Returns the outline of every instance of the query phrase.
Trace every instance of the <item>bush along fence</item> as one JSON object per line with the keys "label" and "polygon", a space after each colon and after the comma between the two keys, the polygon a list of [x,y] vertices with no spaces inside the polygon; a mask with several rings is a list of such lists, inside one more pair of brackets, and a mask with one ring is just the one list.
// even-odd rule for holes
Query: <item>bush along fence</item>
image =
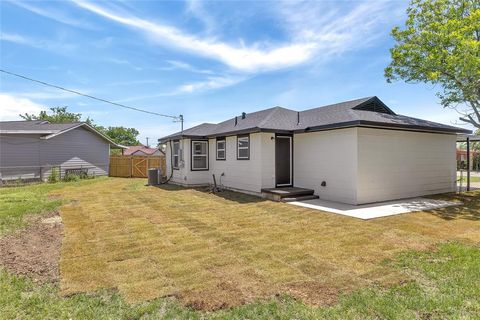
{"label": "bush along fence", "polygon": [[0,167],[0,185],[2,186],[23,184],[24,183],[46,181],[50,182],[78,180],[98,176],[104,176],[108,174],[108,163],[103,163],[101,164],[66,164],[56,165],[34,166],[18,166]]}
{"label": "bush along fence", "polygon": [[148,173],[148,169],[153,168],[160,168],[163,175],[165,174],[166,170],[166,164],[164,156],[110,156],[109,176],[118,177],[137,177],[146,178]]}

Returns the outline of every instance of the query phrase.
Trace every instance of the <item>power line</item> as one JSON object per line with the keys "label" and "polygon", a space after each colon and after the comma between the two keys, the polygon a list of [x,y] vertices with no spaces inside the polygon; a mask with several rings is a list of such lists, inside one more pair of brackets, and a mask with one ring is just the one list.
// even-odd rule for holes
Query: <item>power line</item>
{"label": "power line", "polygon": [[27,80],[58,89],[75,94],[92,99],[116,106],[141,112],[154,115],[171,118],[183,122],[183,116],[176,116],[168,115],[146,110],[135,107],[129,106],[119,103],[96,97],[63,87],[38,80],[25,76],[5,70],[0,69],[0,73],[1,72]]}

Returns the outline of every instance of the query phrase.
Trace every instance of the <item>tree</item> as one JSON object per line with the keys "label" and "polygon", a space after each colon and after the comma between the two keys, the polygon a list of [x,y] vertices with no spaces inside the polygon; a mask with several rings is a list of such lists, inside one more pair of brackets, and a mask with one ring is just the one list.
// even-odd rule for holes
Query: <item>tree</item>
{"label": "tree", "polygon": [[[91,118],[87,117],[84,122],[88,123],[90,125],[103,134],[107,136],[115,142],[119,144],[128,146],[141,144],[137,139],[139,131],[134,128],[118,127],[110,127],[106,128],[95,124]],[[25,114],[19,116],[26,120],[44,120],[53,123],[57,123],[82,122],[82,113],[74,113],[67,111],[68,107],[64,107],[54,107],[50,108],[51,114],[48,114],[47,111],[42,111],[37,115],[25,113]]]}
{"label": "tree", "polygon": [[140,143],[137,138],[140,132],[134,128],[128,128],[120,126],[118,127],[109,127],[107,128],[96,126],[96,129],[103,133],[117,143],[123,145],[128,146],[135,145],[139,145]]}
{"label": "tree", "polygon": [[392,60],[385,70],[385,76],[388,82],[400,79],[404,80],[408,83],[422,82],[426,83],[439,84],[443,90],[437,93],[443,106],[454,109],[461,114],[460,120],[480,128],[480,0],[412,0],[407,10],[408,17],[403,30],[398,27],[393,28],[391,33],[396,43],[390,51]]}
{"label": "tree", "polygon": [[[55,107],[49,108],[52,114],[48,114],[47,111],[40,111],[39,115],[30,114],[26,113],[19,116],[26,120],[43,120],[48,121],[52,123],[63,123],[76,122],[80,122],[82,115],[79,113],[74,113],[67,111],[67,106],[63,107]],[[87,118],[87,122],[92,120]]]}

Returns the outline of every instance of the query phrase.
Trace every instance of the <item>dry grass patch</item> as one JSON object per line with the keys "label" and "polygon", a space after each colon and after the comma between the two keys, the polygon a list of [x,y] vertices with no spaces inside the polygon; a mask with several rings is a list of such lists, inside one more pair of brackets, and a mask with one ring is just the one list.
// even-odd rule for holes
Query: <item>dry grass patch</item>
{"label": "dry grass patch", "polygon": [[462,199],[465,206],[402,215],[367,221],[259,199],[251,196],[229,192],[214,195],[199,190],[168,186],[160,188],[143,186],[144,180],[110,179],[85,187],[68,187],[55,193],[73,201],[60,208],[65,227],[60,266],[61,278],[61,291],[64,295],[106,288],[116,288],[131,303],[163,296],[176,296],[187,305],[207,310],[233,306],[281,293],[287,293],[315,305],[335,302],[338,294],[375,283],[388,284],[401,282],[404,277],[394,269],[382,262],[400,251],[408,249],[426,249],[438,242],[455,238],[480,243],[480,193]]}

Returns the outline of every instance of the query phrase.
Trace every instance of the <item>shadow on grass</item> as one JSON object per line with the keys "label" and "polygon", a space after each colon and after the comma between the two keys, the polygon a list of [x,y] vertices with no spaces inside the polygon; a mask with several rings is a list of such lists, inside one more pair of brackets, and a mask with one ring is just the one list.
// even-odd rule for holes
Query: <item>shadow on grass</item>
{"label": "shadow on grass", "polygon": [[463,219],[475,221],[480,221],[480,191],[470,191],[472,192],[456,193],[451,193],[432,196],[429,198],[451,201],[457,201],[462,203],[461,205],[441,208],[430,210],[428,212],[441,218],[446,220]]}
{"label": "shadow on grass", "polygon": [[219,197],[229,201],[231,201],[243,204],[250,203],[257,203],[267,201],[267,200],[258,196],[233,191],[229,190],[224,190],[213,193],[209,187],[186,187],[173,184],[163,184],[156,186],[152,186],[166,191],[176,191],[193,190]]}

